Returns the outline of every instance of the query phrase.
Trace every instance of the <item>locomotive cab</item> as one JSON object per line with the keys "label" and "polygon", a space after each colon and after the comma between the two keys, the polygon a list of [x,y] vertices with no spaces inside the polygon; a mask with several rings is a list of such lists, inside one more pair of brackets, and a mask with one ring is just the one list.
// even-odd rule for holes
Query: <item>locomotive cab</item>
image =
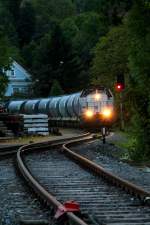
{"label": "locomotive cab", "polygon": [[80,111],[80,115],[83,122],[83,124],[85,124],[88,126],[99,127],[104,125],[106,126],[112,123],[113,115],[114,114],[113,109],[113,98],[112,94],[109,89],[104,88],[100,87],[102,88],[96,88],[85,90],[82,93],[80,97],[80,107],[81,105]]}

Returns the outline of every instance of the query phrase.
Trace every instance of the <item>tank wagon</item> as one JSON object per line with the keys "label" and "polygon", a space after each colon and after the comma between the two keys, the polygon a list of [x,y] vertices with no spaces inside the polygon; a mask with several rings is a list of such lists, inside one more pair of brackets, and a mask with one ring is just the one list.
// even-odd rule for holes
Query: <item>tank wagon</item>
{"label": "tank wagon", "polygon": [[113,95],[109,89],[102,87],[97,88],[91,88],[83,90],[80,92],[68,95],[61,96],[55,97],[51,97],[43,99],[26,100],[12,101],[8,104],[8,110],[10,113],[25,114],[36,114],[40,113],[44,114],[48,114],[50,123],[53,125],[66,126],[72,125],[77,126],[79,125],[85,127],[93,127],[93,128],[105,126],[110,126],[114,119],[114,110]]}

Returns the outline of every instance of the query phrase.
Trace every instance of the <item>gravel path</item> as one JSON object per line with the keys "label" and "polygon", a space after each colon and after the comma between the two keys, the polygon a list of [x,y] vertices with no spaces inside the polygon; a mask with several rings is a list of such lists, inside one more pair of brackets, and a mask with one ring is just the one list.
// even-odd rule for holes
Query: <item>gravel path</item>
{"label": "gravel path", "polygon": [[147,172],[141,169],[135,167],[123,162],[118,158],[113,155],[118,155],[119,152],[123,150],[107,142],[104,146],[100,140],[95,140],[97,141],[92,141],[73,148],[72,149],[78,153],[79,153],[85,156],[98,164],[102,165],[103,167],[107,168],[107,170],[114,173],[119,176],[132,182],[142,187],[146,190],[150,192],[150,173]]}

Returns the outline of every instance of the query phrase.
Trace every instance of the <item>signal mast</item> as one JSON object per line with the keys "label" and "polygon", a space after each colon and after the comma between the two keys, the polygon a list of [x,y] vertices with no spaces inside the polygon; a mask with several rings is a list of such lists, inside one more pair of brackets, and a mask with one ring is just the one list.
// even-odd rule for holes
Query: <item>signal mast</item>
{"label": "signal mast", "polygon": [[125,125],[124,124],[123,108],[123,91],[125,88],[125,83],[124,76],[123,74],[119,74],[118,76],[117,74],[117,83],[116,81],[115,88],[116,92],[120,93],[120,126],[121,130],[124,130]]}

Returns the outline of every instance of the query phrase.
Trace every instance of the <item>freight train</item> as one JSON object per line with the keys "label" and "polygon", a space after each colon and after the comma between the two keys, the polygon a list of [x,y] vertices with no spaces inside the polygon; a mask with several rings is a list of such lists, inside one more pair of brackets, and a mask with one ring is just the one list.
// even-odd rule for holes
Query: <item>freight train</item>
{"label": "freight train", "polygon": [[49,116],[49,120],[52,126],[70,126],[74,125],[75,126],[99,128],[104,126],[108,127],[113,123],[114,119],[114,101],[113,96],[110,90],[106,88],[102,87],[96,88],[89,88],[73,94],[46,98],[42,99],[26,100],[18,100],[10,101],[7,107],[8,112],[16,114],[46,114]]}

